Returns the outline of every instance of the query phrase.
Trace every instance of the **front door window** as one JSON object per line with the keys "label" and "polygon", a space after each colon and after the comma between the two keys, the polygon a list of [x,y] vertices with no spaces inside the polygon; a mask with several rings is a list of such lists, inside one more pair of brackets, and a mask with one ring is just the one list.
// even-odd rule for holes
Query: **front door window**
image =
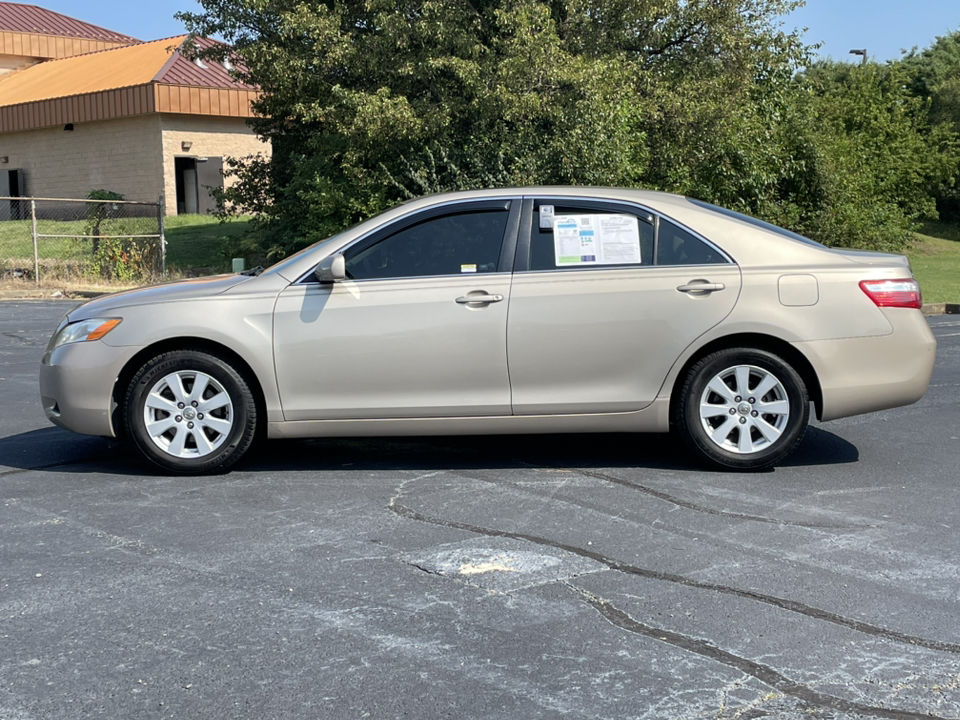
{"label": "front door window", "polygon": [[497,271],[508,215],[507,209],[456,213],[428,219],[405,228],[367,247],[345,252],[347,278],[357,280],[493,273]]}

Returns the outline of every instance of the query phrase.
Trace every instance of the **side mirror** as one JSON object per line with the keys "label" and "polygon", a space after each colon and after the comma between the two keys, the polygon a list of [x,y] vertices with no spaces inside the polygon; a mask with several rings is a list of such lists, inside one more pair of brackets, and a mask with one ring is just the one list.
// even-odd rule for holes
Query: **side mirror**
{"label": "side mirror", "polygon": [[339,254],[326,257],[317,267],[314,272],[315,277],[321,282],[336,282],[344,280],[346,276],[345,265],[345,258]]}

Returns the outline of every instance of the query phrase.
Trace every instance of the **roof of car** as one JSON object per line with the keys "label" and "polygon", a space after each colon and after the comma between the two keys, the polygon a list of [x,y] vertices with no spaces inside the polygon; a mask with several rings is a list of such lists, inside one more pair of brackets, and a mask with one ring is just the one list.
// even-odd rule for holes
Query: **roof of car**
{"label": "roof of car", "polygon": [[689,204],[686,196],[660,191],[630,188],[587,186],[527,186],[521,187],[488,188],[437,193],[407,199],[402,205],[425,204],[434,204],[439,202],[499,197],[532,195],[579,198],[599,198],[620,199],[633,202],[648,203]]}

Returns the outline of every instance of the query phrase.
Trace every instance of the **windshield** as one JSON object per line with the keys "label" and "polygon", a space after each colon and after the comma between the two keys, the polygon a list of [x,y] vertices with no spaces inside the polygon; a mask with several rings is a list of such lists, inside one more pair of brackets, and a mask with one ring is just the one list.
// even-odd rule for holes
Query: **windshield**
{"label": "windshield", "polygon": [[343,235],[345,231],[342,231],[327,238],[312,244],[283,259],[272,265],[264,272],[268,274],[282,274],[282,270],[295,262],[304,254]]}
{"label": "windshield", "polygon": [[369,218],[355,223],[329,237],[314,243],[306,247],[268,267],[265,274],[283,274],[284,269],[296,263],[304,254],[312,251],[320,246],[335,240],[352,231],[359,226],[380,216],[374,216],[374,218]]}
{"label": "windshield", "polygon": [[790,239],[809,245],[820,247],[825,247],[820,243],[799,234],[775,225],[738,212],[698,200],[693,198],[687,197],[688,201],[700,207],[725,216],[777,234]]}

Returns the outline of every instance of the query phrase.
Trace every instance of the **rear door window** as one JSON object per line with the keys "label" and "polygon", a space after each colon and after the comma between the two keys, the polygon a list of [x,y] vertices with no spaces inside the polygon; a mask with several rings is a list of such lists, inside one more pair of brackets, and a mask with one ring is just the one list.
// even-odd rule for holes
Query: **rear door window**
{"label": "rear door window", "polygon": [[622,209],[608,204],[577,202],[558,204],[548,200],[535,201],[530,242],[529,270],[537,271],[571,268],[603,268],[652,265],[654,260],[654,228],[651,216],[637,212],[627,207]]}

